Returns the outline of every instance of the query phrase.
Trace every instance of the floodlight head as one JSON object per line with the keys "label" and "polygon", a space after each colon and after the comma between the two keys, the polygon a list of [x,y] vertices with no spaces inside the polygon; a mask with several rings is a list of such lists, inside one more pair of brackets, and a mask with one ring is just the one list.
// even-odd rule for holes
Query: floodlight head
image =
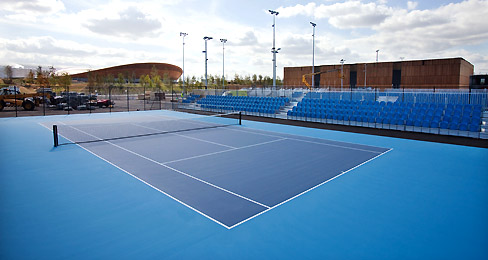
{"label": "floodlight head", "polygon": [[205,36],[203,39],[207,41],[208,40],[214,39],[211,37]]}
{"label": "floodlight head", "polygon": [[227,41],[227,39],[221,39],[219,40],[223,43],[226,43]]}
{"label": "floodlight head", "polygon": [[188,35],[187,33],[181,32],[180,31],[180,36],[183,36],[184,37]]}
{"label": "floodlight head", "polygon": [[316,25],[316,23],[310,22],[310,23],[314,28]]}
{"label": "floodlight head", "polygon": [[279,13],[279,12],[271,10],[267,10],[273,15],[278,15]]}

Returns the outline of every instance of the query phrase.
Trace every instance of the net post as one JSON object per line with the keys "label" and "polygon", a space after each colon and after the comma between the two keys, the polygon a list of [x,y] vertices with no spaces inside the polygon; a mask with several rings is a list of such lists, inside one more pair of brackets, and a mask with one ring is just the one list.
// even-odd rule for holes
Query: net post
{"label": "net post", "polygon": [[57,147],[59,145],[58,140],[58,132],[57,125],[53,125],[53,131],[54,143],[54,147]]}
{"label": "net post", "polygon": [[242,112],[240,110],[239,115],[239,125],[241,125],[242,116]]}

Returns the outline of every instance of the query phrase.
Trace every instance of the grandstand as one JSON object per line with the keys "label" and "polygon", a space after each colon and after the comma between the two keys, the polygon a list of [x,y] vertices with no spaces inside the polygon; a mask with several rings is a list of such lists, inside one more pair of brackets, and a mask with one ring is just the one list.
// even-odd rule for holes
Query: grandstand
{"label": "grandstand", "polygon": [[[262,115],[266,114],[270,116],[278,114],[285,105],[289,103],[289,98],[285,97],[260,97],[238,96],[221,96],[209,95],[195,102],[204,110],[218,112],[242,111],[248,114],[255,115]],[[183,102],[187,103],[196,97],[192,95]]]}
{"label": "grandstand", "polygon": [[[326,90],[312,92],[301,89],[295,90],[265,92],[268,96],[233,96],[222,93],[222,95],[189,95],[182,103],[182,108],[223,113],[235,111],[241,111],[245,115],[279,118],[290,120],[307,121],[319,123],[383,129],[398,131],[418,132],[431,134],[457,136],[487,139],[488,117],[486,110],[488,101],[488,94],[487,90],[471,91],[433,91],[419,90],[397,91],[358,90],[354,91]],[[259,94],[255,90],[246,94]]]}

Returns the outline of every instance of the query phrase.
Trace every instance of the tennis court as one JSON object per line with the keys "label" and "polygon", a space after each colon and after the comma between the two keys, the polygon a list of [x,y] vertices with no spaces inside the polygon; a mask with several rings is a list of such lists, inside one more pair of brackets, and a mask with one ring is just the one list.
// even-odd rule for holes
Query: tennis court
{"label": "tennis court", "polygon": [[[209,117],[169,111],[150,111],[126,113],[1,119],[1,132],[4,154],[1,161],[2,219],[1,258],[176,258],[288,258],[399,258],[408,259],[422,257],[479,259],[488,256],[488,207],[488,153],[486,149],[256,122],[243,120],[240,125],[237,117]],[[57,125],[59,146],[53,147],[52,125]]]}

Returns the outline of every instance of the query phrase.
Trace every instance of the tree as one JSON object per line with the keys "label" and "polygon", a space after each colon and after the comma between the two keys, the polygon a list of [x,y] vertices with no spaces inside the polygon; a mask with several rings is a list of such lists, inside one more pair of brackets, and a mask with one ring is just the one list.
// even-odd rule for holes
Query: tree
{"label": "tree", "polygon": [[[106,78],[101,75],[97,73],[96,75],[95,73],[95,78],[97,89],[101,87],[104,87],[106,83],[107,85]],[[108,92],[107,93],[108,95]]]}
{"label": "tree", "polygon": [[243,81],[243,84],[247,85],[251,85],[252,84],[251,77],[248,75],[246,75]]}
{"label": "tree", "polygon": [[276,85],[282,85],[282,81],[279,76],[277,76],[276,81]]}
{"label": "tree", "polygon": [[234,76],[234,84],[239,84],[237,85],[241,84],[241,80],[240,76],[236,73]]}
{"label": "tree", "polygon": [[6,79],[9,81],[7,82],[11,82],[13,75],[13,71],[12,66],[8,65],[6,66],[5,66],[4,70],[6,77]]}
{"label": "tree", "polygon": [[172,80],[170,78],[168,73],[164,73],[162,81],[163,85],[164,88],[162,88],[166,91],[170,91],[173,84],[172,85]]}
{"label": "tree", "polygon": [[117,81],[117,85],[118,84],[121,89],[125,83],[125,78],[123,73],[118,73]]}
{"label": "tree", "polygon": [[162,83],[160,76],[157,74],[152,76],[151,75],[150,82],[150,87],[153,88],[161,89]]}
{"label": "tree", "polygon": [[105,83],[106,83],[110,85],[113,85],[115,83],[115,79],[113,74],[109,74],[105,76],[105,81],[104,79]]}
{"label": "tree", "polygon": [[48,69],[50,70],[44,73],[48,73],[47,74],[46,76],[48,80],[47,85],[50,86],[56,86],[57,82],[58,82],[58,78],[56,74],[56,69],[52,66]]}
{"label": "tree", "polygon": [[209,80],[209,86],[215,86],[215,77],[211,74],[210,73]]}
{"label": "tree", "polygon": [[191,88],[195,88],[196,84],[197,84],[197,80],[196,76],[192,76],[191,81],[188,82],[190,82],[190,86]]}
{"label": "tree", "polygon": [[145,89],[153,87],[152,86],[151,77],[150,79],[149,75],[141,75],[139,80],[139,84]]}
{"label": "tree", "polygon": [[37,79],[36,77],[36,82],[39,86],[43,86],[48,84],[48,73],[42,70],[42,66],[38,66],[37,71],[36,69],[36,73]]}
{"label": "tree", "polygon": [[272,85],[272,78],[268,76],[264,76],[263,83],[264,86]]}
{"label": "tree", "polygon": [[70,75],[66,72],[65,72],[60,76],[58,81],[61,86],[65,88],[69,87],[71,85],[72,79]]}
{"label": "tree", "polygon": [[95,86],[96,82],[96,75],[94,75],[94,73],[89,70],[88,73],[88,87],[91,88]]}
{"label": "tree", "polygon": [[34,82],[34,72],[31,70],[30,70],[26,78],[25,77],[25,82],[28,84],[33,84]]}

